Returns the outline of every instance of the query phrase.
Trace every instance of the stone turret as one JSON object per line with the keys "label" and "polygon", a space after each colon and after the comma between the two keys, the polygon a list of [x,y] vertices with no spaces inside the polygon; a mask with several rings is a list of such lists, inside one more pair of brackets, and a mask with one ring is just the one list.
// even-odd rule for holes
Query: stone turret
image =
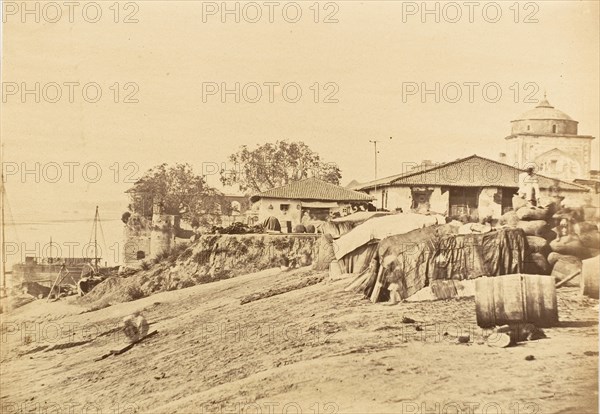
{"label": "stone turret", "polygon": [[152,256],[155,256],[171,249],[174,243],[176,229],[179,228],[180,222],[180,217],[176,215],[172,215],[164,214],[164,205],[160,202],[158,202],[153,205],[152,228],[150,238],[150,247]]}
{"label": "stone turret", "polygon": [[153,204],[153,214],[151,220],[134,213],[130,217],[124,229],[124,247],[122,250],[122,263],[125,265],[132,265],[151,258],[163,252],[170,250],[174,244],[176,232],[180,225],[180,216],[165,214],[163,204],[159,202]]}

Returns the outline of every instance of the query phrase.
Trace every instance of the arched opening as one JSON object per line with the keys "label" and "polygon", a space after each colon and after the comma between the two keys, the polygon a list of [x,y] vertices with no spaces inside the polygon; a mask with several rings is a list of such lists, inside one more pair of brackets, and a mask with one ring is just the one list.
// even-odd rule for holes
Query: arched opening
{"label": "arched opening", "polygon": [[557,125],[553,125],[552,127],[552,131],[553,133],[557,133]]}

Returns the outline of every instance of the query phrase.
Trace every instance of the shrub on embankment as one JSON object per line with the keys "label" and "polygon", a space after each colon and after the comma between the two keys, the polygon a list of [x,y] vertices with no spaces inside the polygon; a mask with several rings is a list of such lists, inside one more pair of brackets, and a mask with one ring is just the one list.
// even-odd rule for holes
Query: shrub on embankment
{"label": "shrub on embankment", "polygon": [[311,235],[282,235],[253,234],[249,235],[204,235],[193,243],[184,243],[176,245],[170,252],[157,255],[153,260],[145,261],[141,269],[126,277],[110,278],[98,285],[81,300],[94,304],[93,308],[100,308],[111,304],[133,300],[158,292],[175,290],[255,272],[279,266],[280,260],[284,256],[290,259],[304,257],[316,258],[317,238]]}

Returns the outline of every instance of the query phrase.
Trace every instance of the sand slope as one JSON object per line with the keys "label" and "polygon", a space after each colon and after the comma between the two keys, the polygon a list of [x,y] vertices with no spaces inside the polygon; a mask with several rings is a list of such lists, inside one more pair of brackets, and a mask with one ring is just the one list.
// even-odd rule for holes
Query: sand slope
{"label": "sand slope", "polygon": [[[475,326],[474,299],[399,304],[395,306],[375,305],[352,293],[343,291],[344,281],[329,283],[325,282],[241,305],[239,300],[250,295],[294,284],[316,274],[306,269],[283,273],[275,269],[175,291],[166,292],[91,312],[65,301],[53,303],[37,301],[2,317],[1,398],[3,412],[57,412],[57,406],[63,412],[157,413],[268,412],[341,413],[457,412],[457,407],[466,412],[532,413],[597,413],[598,320],[598,301],[579,297],[575,289],[559,289],[560,327],[546,330],[547,339],[524,343],[514,348],[498,349],[482,344],[483,332]],[[94,358],[125,345],[124,336],[115,329],[123,317],[136,310],[141,310],[158,334],[124,354],[95,362]],[[401,322],[404,315],[419,321],[420,330]],[[456,344],[457,335],[471,334],[471,343]],[[535,355],[535,361],[524,360],[527,355]]]}

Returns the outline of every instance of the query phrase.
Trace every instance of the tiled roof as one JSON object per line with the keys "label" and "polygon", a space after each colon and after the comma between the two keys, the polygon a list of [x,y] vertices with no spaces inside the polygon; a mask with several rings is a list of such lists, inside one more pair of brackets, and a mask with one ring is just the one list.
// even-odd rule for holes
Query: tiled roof
{"label": "tiled roof", "polygon": [[372,201],[373,197],[364,193],[355,191],[314,178],[306,178],[283,186],[274,188],[252,196],[250,200],[255,201],[261,198],[274,198],[289,199],[312,200],[341,201]]}
{"label": "tiled roof", "polygon": [[[475,155],[443,164],[436,165],[421,171],[416,171],[393,176],[373,182],[366,183],[356,190],[367,190],[375,187],[390,186],[415,185],[473,187],[508,187],[515,188],[519,187],[518,180],[519,174],[524,171],[509,165]],[[589,191],[586,187],[536,174],[539,180],[540,188],[548,188],[552,186],[558,186],[561,190],[582,191]]]}

